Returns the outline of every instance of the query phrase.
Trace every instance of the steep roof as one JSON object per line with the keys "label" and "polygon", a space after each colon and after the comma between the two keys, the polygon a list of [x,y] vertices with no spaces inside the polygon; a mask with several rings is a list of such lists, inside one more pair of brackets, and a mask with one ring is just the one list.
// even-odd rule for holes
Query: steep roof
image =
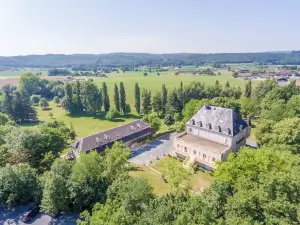
{"label": "steep roof", "polygon": [[143,131],[147,129],[151,129],[151,126],[146,122],[142,120],[135,120],[135,121],[116,127],[112,129],[101,132],[88,136],[76,141],[71,145],[77,152],[90,150],[95,149],[103,145],[105,145],[112,142],[120,140],[125,137],[134,134],[139,134]]}
{"label": "steep roof", "polygon": [[193,125],[201,128],[202,129],[214,132],[220,133],[227,136],[234,136],[238,133],[243,129],[248,126],[246,122],[241,118],[239,116],[235,111],[231,109],[213,106],[205,105],[186,123],[189,125]]}

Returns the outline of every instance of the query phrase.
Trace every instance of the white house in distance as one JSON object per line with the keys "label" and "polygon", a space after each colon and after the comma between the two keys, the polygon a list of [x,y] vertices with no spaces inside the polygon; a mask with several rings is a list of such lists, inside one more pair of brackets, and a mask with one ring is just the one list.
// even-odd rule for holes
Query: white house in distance
{"label": "white house in distance", "polygon": [[227,157],[230,152],[237,152],[241,146],[245,145],[247,137],[250,135],[250,129],[249,120],[246,121],[239,117],[238,113],[231,109],[205,105],[186,123],[186,131],[177,135],[174,139],[172,153],[182,159],[189,157],[189,163],[195,164],[208,170],[213,170],[216,166],[215,161],[226,161]]}

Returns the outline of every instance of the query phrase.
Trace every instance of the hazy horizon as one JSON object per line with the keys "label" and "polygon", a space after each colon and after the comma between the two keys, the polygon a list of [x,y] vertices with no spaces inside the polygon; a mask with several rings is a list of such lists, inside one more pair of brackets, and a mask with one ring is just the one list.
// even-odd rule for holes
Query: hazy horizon
{"label": "hazy horizon", "polygon": [[169,0],[161,1],[157,0],[147,1],[131,0],[127,1],[117,0],[106,1],[88,0],[84,1],[80,0],[75,2],[70,0],[45,2],[36,0],[0,0],[0,27],[1,31],[0,46],[0,56],[14,56],[56,54],[90,54],[127,53],[152,53],[156,54],[185,53],[197,53],[201,54],[216,53],[245,53],[290,51],[300,49],[300,32],[297,28],[300,22],[298,12],[300,1],[291,0],[287,3],[277,0],[255,0],[248,2],[233,0],[224,1],[218,0],[212,2],[192,0],[176,2]]}

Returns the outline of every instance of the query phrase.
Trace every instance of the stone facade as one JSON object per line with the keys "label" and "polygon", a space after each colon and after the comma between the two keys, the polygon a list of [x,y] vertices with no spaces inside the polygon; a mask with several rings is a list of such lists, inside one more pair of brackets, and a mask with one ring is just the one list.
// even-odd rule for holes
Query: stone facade
{"label": "stone facade", "polygon": [[189,156],[189,162],[200,166],[208,170],[213,170],[216,165],[216,161],[226,161],[229,153],[238,151],[240,147],[246,144],[246,140],[250,133],[250,128],[249,124],[238,116],[233,110],[219,107],[209,106],[206,105],[199,110],[186,124],[186,132],[179,134],[174,138],[173,147],[173,154],[183,159]]}

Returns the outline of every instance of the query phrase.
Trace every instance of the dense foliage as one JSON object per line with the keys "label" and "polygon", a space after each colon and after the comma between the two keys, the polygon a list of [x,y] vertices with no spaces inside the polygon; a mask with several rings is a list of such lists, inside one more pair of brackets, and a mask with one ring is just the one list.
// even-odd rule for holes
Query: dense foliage
{"label": "dense foliage", "polygon": [[13,66],[17,67],[21,66],[28,67],[54,67],[58,68],[65,67],[73,68],[73,70],[90,70],[90,68],[101,67],[123,67],[124,72],[125,71],[135,66],[146,65],[156,66],[157,65],[165,66],[174,65],[198,65],[203,63],[214,62],[214,66],[217,67],[222,63],[252,63],[256,62],[261,63],[282,64],[300,64],[300,52],[296,51],[284,53],[276,52],[254,53],[229,53],[207,54],[189,54],[185,53],[169,54],[159,54],[137,53],[116,53],[93,55],[89,54],[71,55],[57,55],[53,54],[32,56],[24,56],[0,57],[0,66]]}

